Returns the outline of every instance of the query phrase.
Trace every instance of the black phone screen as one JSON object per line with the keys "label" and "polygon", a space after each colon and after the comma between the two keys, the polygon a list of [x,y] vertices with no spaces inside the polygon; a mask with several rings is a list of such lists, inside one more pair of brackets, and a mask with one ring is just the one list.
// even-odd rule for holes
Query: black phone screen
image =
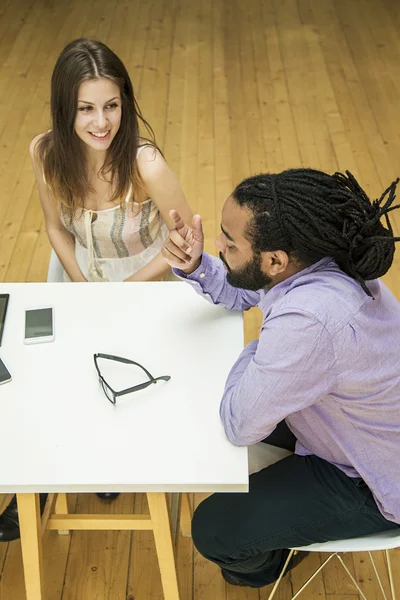
{"label": "black phone screen", "polygon": [[0,294],[0,346],[1,344],[3,334],[5,321],[7,310],[9,298],[9,294]]}
{"label": "black phone screen", "polygon": [[53,335],[53,327],[52,308],[44,308],[42,309],[26,310],[25,327],[25,338],[30,338],[47,337]]}

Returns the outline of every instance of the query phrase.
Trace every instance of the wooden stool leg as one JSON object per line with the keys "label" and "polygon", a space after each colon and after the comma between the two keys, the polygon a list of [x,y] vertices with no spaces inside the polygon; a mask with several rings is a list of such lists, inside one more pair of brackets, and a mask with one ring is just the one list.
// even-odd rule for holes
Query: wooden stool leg
{"label": "wooden stool leg", "polygon": [[161,575],[164,596],[164,600],[179,600],[179,593],[174,553],[167,502],[165,493],[147,493],[147,498],[149,507],[150,515],[152,521],[156,548]]}
{"label": "wooden stool leg", "polygon": [[[68,510],[67,495],[64,493],[58,493],[57,496],[55,508],[55,514],[64,514],[62,515],[68,514]],[[68,530],[58,530],[58,534],[61,535],[69,535],[70,531]]]}
{"label": "wooden stool leg", "polygon": [[183,537],[191,537],[191,528],[192,512],[189,499],[189,493],[181,493],[181,503],[180,522],[180,526],[181,532]]}
{"label": "wooden stool leg", "polygon": [[27,600],[44,600],[44,590],[42,568],[43,568],[42,549],[41,528],[40,507],[39,494],[17,494],[17,499],[23,561],[26,595]]}

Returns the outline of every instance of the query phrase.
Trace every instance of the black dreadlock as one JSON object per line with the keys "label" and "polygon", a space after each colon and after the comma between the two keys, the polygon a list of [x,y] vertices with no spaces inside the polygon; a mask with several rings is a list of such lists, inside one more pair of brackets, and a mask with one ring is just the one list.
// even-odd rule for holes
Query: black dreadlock
{"label": "black dreadlock", "polygon": [[[237,186],[232,195],[237,203],[250,209],[253,215],[246,234],[256,252],[283,250],[291,257],[300,261],[304,266],[308,266],[325,257],[332,257],[343,271],[360,283],[366,294],[372,295],[365,282],[383,276],[392,264],[396,241],[400,241],[400,237],[394,237],[388,213],[400,206],[391,206],[395,198],[395,191],[399,178],[394,181],[377,200],[371,202],[350,171],[330,175],[314,169],[290,169],[278,174],[261,174],[246,179]],[[386,222],[386,228],[380,221],[383,216]]]}

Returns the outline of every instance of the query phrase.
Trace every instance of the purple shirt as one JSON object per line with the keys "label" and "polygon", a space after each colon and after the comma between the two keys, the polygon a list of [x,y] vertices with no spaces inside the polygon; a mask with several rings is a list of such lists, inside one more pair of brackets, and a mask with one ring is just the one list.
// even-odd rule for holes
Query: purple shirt
{"label": "purple shirt", "polygon": [[361,477],[372,491],[378,506],[385,518],[400,524],[400,304],[380,280],[366,282],[374,297],[367,296],[360,285],[342,271],[332,259],[325,258],[271,288],[255,292],[234,288],[226,282],[226,272],[220,260],[204,253],[200,267],[190,277],[175,269],[176,274],[193,285],[194,289],[212,302],[234,310],[245,310],[256,305],[264,312],[259,341],[250,342],[234,364],[228,377],[219,412],[228,438],[236,445],[252,445],[266,438],[283,418],[297,439],[296,454],[303,455],[315,454],[336,466],[350,477]]}

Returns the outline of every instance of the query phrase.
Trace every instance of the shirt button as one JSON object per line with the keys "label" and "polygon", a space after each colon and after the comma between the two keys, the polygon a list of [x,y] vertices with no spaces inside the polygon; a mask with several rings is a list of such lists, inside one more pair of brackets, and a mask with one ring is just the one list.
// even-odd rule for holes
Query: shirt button
{"label": "shirt button", "polygon": [[205,273],[201,273],[200,276],[200,278],[204,278],[205,277]]}

